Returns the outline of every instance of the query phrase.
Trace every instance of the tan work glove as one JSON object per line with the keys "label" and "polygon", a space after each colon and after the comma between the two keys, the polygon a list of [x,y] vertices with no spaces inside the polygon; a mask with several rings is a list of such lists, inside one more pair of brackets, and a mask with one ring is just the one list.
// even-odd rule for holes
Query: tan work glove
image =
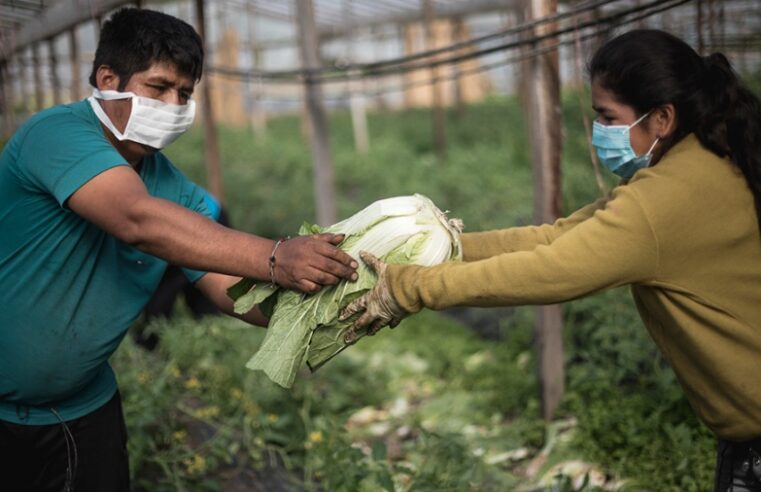
{"label": "tan work glove", "polygon": [[362,329],[367,329],[367,335],[372,336],[385,326],[395,327],[408,312],[402,309],[393,297],[388,286],[388,280],[386,276],[387,265],[369,252],[361,251],[359,256],[378,277],[378,281],[373,289],[351,303],[340,313],[339,320],[343,321],[358,313],[363,313],[346,332],[344,336],[344,341],[349,344],[355,343],[358,339]]}

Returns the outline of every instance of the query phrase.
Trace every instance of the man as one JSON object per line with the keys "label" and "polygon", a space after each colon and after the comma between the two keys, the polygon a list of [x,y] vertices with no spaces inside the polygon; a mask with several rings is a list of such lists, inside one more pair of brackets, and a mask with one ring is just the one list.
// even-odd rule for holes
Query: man
{"label": "man", "polygon": [[[107,361],[154,291],[169,263],[184,266],[187,277],[224,312],[232,315],[232,304],[225,289],[241,277],[251,277],[312,293],[341,279],[356,279],[356,262],[336,247],[343,237],[328,235],[273,241],[229,229],[210,220],[202,189],[186,179],[159,150],[182,134],[192,122],[195,107],[190,95],[201,76],[203,57],[201,40],[191,26],[171,16],[147,10],[122,9],[103,25],[90,79],[95,93],[87,100],[42,111],[24,124],[8,143],[0,158],[0,435],[0,490],[129,491],[126,437],[115,377]],[[268,320],[254,310],[242,319],[261,326]]]}

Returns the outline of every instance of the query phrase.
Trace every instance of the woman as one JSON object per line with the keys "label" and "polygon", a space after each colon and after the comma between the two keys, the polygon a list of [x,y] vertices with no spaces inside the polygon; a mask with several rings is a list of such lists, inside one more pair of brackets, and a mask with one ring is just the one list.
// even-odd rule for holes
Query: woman
{"label": "woman", "polygon": [[353,329],[368,329],[371,333],[425,307],[436,310],[454,306],[495,306],[557,303],[628,283],[645,325],[675,371],[695,411],[719,439],[715,491],[761,490],[761,239],[761,103],[737,78],[723,54],[703,58],[680,39],[659,30],[636,30],[609,41],[594,56],[590,65],[593,105],[598,115],[593,132],[593,142],[602,163],[625,180],[607,197],[549,225],[463,234],[464,262],[429,267],[386,265],[366,254],[362,257],[380,275],[376,288],[343,311],[344,319],[363,311]]}

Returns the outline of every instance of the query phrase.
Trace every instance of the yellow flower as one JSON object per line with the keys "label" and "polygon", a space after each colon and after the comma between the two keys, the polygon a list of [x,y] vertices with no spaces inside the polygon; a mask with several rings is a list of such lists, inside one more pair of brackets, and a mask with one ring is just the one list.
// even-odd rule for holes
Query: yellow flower
{"label": "yellow flower", "polygon": [[190,378],[185,382],[185,388],[190,389],[195,389],[200,388],[201,385],[199,380],[195,377],[194,376]]}
{"label": "yellow flower", "polygon": [[260,410],[257,404],[249,401],[244,404],[244,409],[246,413],[252,416],[257,416],[260,412]]}
{"label": "yellow flower", "polygon": [[172,435],[173,440],[177,442],[183,442],[187,435],[187,432],[184,430],[178,430],[180,431],[175,431]]}
{"label": "yellow flower", "polygon": [[213,406],[204,407],[197,410],[195,412],[196,417],[202,419],[207,418],[211,418],[215,417],[219,415],[220,411],[219,407],[212,405]]}
{"label": "yellow flower", "polygon": [[169,370],[170,374],[173,378],[178,379],[181,375],[181,371],[175,366],[171,366]]}
{"label": "yellow flower", "polygon": [[194,454],[191,458],[185,460],[184,463],[189,474],[193,475],[201,473],[205,471],[206,467],[206,462],[204,457],[198,454]]}
{"label": "yellow flower", "polygon": [[278,416],[274,414],[268,414],[266,418],[268,423],[276,423],[278,420]]}
{"label": "yellow flower", "polygon": [[230,389],[229,394],[230,392],[230,397],[235,400],[241,400],[243,394],[242,390],[236,387],[234,387]]}
{"label": "yellow flower", "polygon": [[148,371],[142,371],[138,374],[137,379],[139,383],[139,384],[143,385],[147,383],[151,380],[151,375]]}
{"label": "yellow flower", "polygon": [[323,436],[322,432],[318,431],[314,431],[309,434],[309,441],[313,443],[319,443],[323,441]]}

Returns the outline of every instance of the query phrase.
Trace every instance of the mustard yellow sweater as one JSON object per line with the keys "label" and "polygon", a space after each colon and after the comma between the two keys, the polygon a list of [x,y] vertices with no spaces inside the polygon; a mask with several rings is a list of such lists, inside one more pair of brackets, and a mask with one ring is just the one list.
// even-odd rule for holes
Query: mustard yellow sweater
{"label": "mustard yellow sweater", "polygon": [[638,172],[627,184],[616,187],[610,196],[552,224],[463,234],[464,262],[428,267],[391,265],[388,272],[392,294],[402,307],[413,313],[424,307],[439,309],[455,306],[498,306],[559,303],[613,287],[630,284],[637,307],[646,326],[674,370],[696,412],[721,439],[740,440],[761,437],[761,244],[752,195],[741,173],[731,163],[704,149],[692,134],[673,147],[656,166]]}

